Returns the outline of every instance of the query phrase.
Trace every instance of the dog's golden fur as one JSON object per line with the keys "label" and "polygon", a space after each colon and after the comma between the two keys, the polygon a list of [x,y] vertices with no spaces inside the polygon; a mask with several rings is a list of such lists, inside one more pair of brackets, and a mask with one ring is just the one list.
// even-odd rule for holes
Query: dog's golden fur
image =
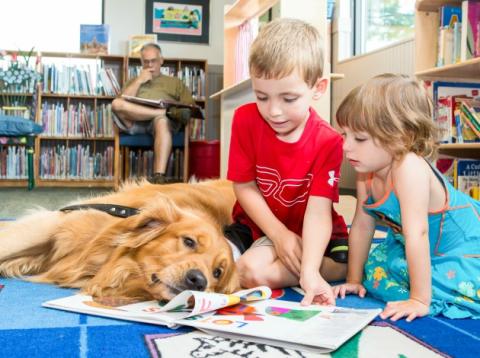
{"label": "dog's golden fur", "polygon": [[231,210],[235,201],[231,183],[225,180],[217,180],[197,183],[181,183],[165,185],[153,185],[146,182],[126,185],[120,191],[78,202],[115,204],[141,209],[139,214],[126,218],[118,218],[94,209],[66,212],[42,210],[29,215],[0,230],[0,275],[7,277],[27,277],[32,281],[58,284],[67,287],[77,287],[100,300],[112,297],[140,300],[149,299],[169,299],[184,289],[202,289],[219,292],[230,292],[240,287],[230,247],[223,235],[222,227],[231,222]]}

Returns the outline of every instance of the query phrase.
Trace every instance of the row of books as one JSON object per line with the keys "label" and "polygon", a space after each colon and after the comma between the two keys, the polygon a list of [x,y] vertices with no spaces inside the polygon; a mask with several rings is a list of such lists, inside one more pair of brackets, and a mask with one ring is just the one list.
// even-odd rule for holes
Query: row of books
{"label": "row of books", "polygon": [[437,160],[437,166],[449,180],[455,188],[477,200],[480,200],[480,160],[466,159],[449,159],[446,158]]}
{"label": "row of books", "polygon": [[114,150],[113,146],[109,145],[101,149],[98,147],[94,153],[90,145],[81,143],[73,146],[66,146],[62,144],[57,144],[40,147],[40,155],[39,172],[40,178],[45,179],[64,180],[68,179],[79,180],[87,180],[102,179],[109,180],[113,179],[114,155]]}
{"label": "row of books", "polygon": [[439,17],[440,21],[438,33],[437,61],[436,66],[442,66],[462,62],[472,58],[480,56],[480,2],[477,0],[464,0],[460,6],[448,5],[444,5],[439,8]]}
{"label": "row of books", "polygon": [[0,179],[26,179],[28,175],[27,158],[27,151],[25,146],[7,146],[9,147],[0,146]]}
{"label": "row of books", "polygon": [[43,137],[53,137],[57,136],[83,138],[98,138],[113,137],[114,133],[113,125],[111,104],[107,103],[97,104],[96,108],[90,104],[86,104],[81,102],[70,104],[66,109],[63,102],[59,102],[53,103],[46,101],[42,103],[40,120],[44,130],[42,134]]}
{"label": "row of books", "polygon": [[[126,147],[125,152],[124,174],[126,179],[132,179],[152,176],[153,172],[153,162],[154,154],[152,150],[146,150],[140,149],[132,150]],[[174,180],[179,181],[183,181],[183,174],[184,152],[180,148],[176,148],[171,152],[167,165],[166,176]]]}
{"label": "row of books", "polygon": [[434,114],[434,119],[442,131],[441,143],[457,143],[480,142],[480,83],[472,83],[450,82],[436,81],[431,83],[432,95],[435,109]]}
{"label": "row of books", "polygon": [[88,65],[42,64],[41,69],[43,75],[42,88],[43,93],[65,94],[76,95],[85,95],[94,96],[98,95],[115,96],[119,94],[121,90],[119,82],[112,68],[98,66],[94,67]]}
{"label": "row of books", "polygon": [[[201,68],[197,66],[183,66],[178,70],[174,67],[166,65],[161,68],[161,72],[165,75],[170,76],[176,76],[188,87],[191,92],[193,97],[197,99],[204,99],[206,95],[206,82],[205,71]],[[141,73],[142,67],[140,66],[129,66],[128,73],[129,78],[137,77]]]}

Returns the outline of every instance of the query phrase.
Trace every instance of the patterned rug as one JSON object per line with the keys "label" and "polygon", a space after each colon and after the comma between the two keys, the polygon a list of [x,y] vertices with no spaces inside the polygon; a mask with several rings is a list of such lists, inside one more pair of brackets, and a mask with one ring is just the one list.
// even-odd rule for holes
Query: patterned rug
{"label": "patterned rug", "polygon": [[[70,289],[62,289],[51,285],[37,284],[14,279],[0,279],[0,357],[99,357],[103,358],[112,357],[234,357],[315,357],[311,354],[240,341],[231,341],[218,337],[208,336],[197,331],[185,328],[174,330],[159,326],[122,321],[55,310],[41,307],[45,301],[68,296],[77,291]],[[403,320],[395,323],[378,319],[329,356],[338,358],[373,357],[411,358],[416,357],[477,357],[480,350],[480,322],[473,320],[452,320],[434,317],[426,317],[408,323]],[[383,307],[384,304],[369,297],[363,299],[353,296],[349,296],[343,300],[338,300],[337,305],[346,307],[367,308]],[[275,298],[296,301],[300,301],[301,295],[292,289],[275,290]],[[375,236],[374,242],[378,242],[386,235],[380,227]],[[351,208],[355,205],[353,200],[347,200],[342,203]],[[0,229],[9,223],[7,219],[0,220]]]}

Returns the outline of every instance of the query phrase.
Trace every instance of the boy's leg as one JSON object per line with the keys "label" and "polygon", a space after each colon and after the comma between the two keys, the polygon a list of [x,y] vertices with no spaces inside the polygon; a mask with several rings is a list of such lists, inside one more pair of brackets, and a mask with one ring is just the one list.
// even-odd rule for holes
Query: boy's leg
{"label": "boy's leg", "polygon": [[265,285],[273,289],[277,288],[281,288],[298,285],[299,279],[285,267],[278,257],[272,242],[266,238],[260,238],[243,254],[237,262],[237,266],[240,278],[240,283],[242,287],[248,288]]}
{"label": "boy's leg", "polygon": [[329,282],[343,280],[346,278],[347,268],[347,264],[343,263],[337,262],[330,258],[331,257],[324,256],[322,260],[320,271],[321,276],[327,281]]}

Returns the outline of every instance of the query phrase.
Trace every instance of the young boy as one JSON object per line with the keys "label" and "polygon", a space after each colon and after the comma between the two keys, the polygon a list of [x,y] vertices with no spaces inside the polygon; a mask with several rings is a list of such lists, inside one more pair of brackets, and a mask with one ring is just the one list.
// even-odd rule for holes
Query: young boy
{"label": "young boy", "polygon": [[347,243],[347,229],[342,217],[333,210],[332,203],[338,201],[338,181],[342,155],[342,137],[318,116],[310,106],[311,101],[319,98],[326,91],[327,79],[322,79],[323,65],[323,42],[317,30],[303,21],[291,19],[279,19],[265,25],[252,45],[249,60],[249,68],[256,102],[239,107],[234,114],[227,178],[234,182],[234,190],[238,200],[233,211],[234,225],[226,232],[227,236],[245,238],[249,233],[255,242],[237,261],[242,286],[249,287],[264,285],[274,288],[300,285],[306,293],[302,303],[306,305],[313,303],[335,304],[333,292],[327,281],[343,279],[346,273]]}

